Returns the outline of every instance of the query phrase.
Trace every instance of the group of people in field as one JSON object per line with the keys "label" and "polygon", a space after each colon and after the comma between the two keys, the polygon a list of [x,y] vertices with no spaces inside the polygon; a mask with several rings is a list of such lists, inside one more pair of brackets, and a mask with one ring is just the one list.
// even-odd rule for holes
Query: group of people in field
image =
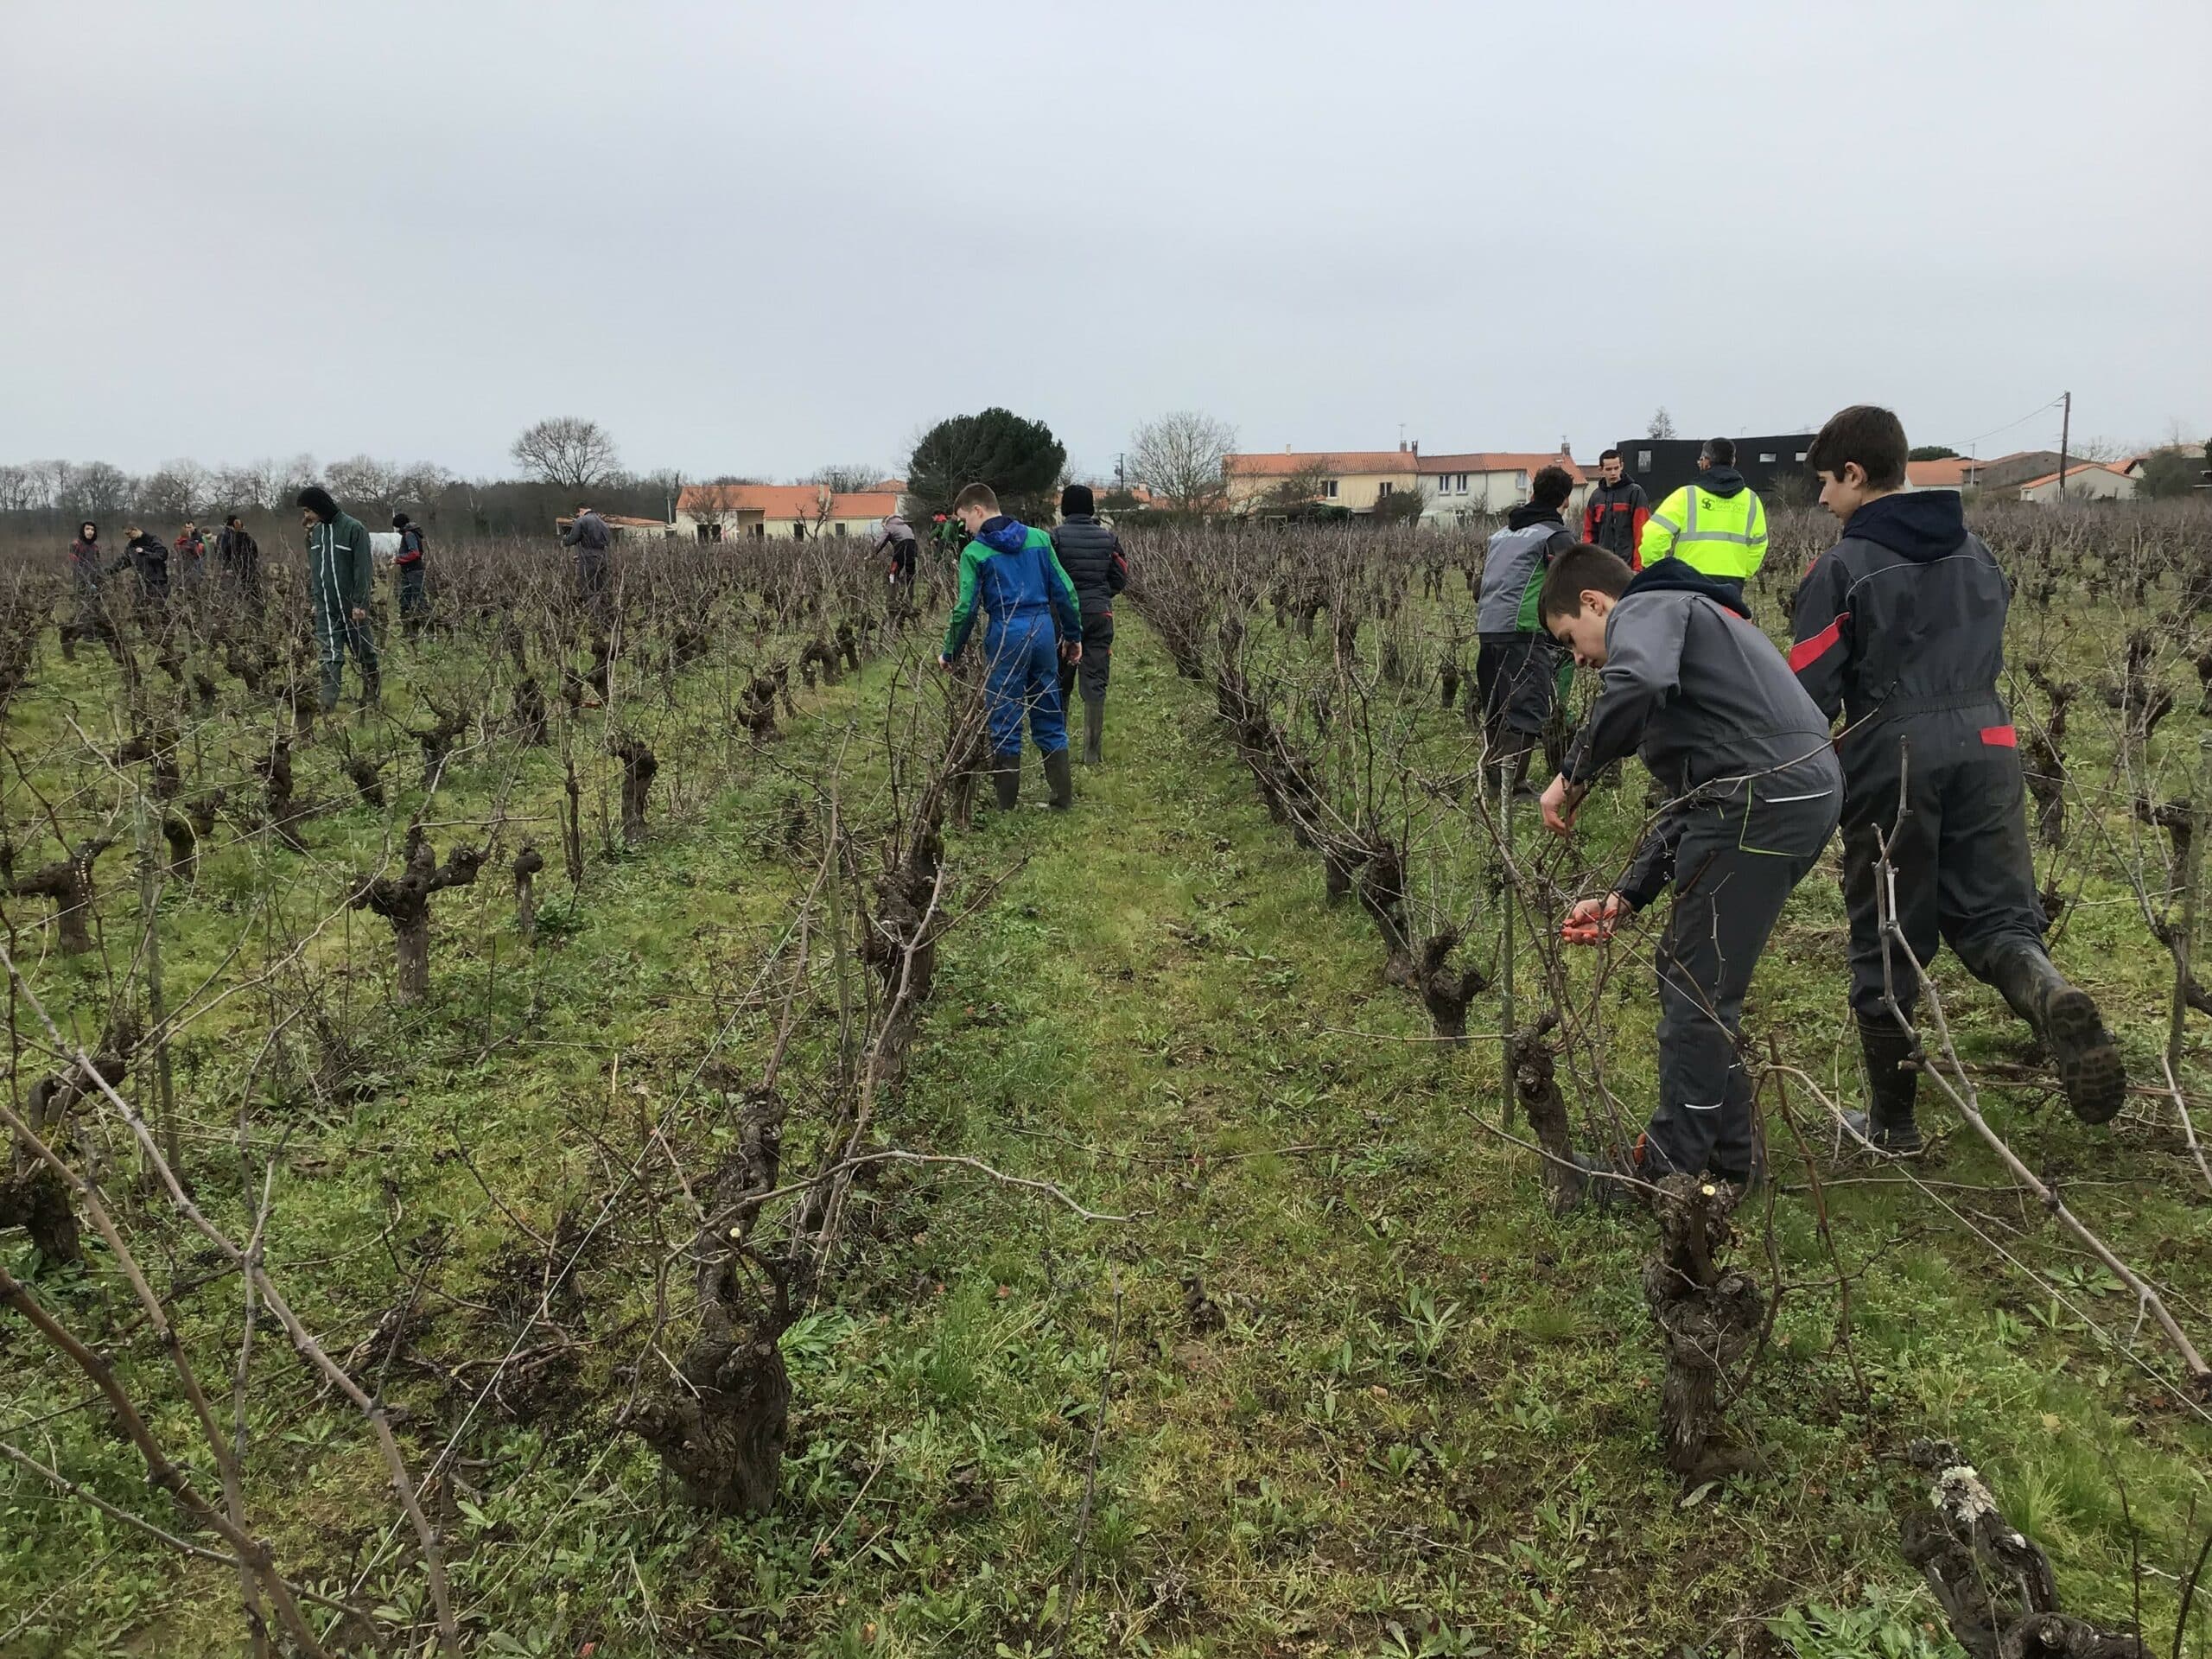
{"label": "group of people in field", "polygon": [[1944,942],[2028,1024],[2050,1054],[2070,1108],[2087,1123],[2108,1122],[2126,1099],[2125,1062],[2093,999],[2059,973],[2044,948],[2045,918],[2034,877],[2016,732],[1999,690],[2010,583],[1988,548],[1967,528],[1956,492],[1906,490],[1907,436],[1894,412],[1863,404],[1841,410],[1819,433],[1806,458],[1842,534],[1802,575],[1786,656],[1751,621],[1743,588],[1767,555],[1766,515],[1724,438],[1703,445],[1699,478],[1652,510],[1610,486],[1592,498],[1578,537],[1564,520],[1573,483],[1562,468],[1547,468],[1491,541],[1480,589],[1478,679],[1492,778],[1502,797],[1518,791],[1571,664],[1598,671],[1599,692],[1540,804],[1546,828],[1567,836],[1593,783],[1632,752],[1654,777],[1656,817],[1613,889],[1573,905],[1561,927],[1567,942],[1594,944],[1671,888],[1672,909],[1657,944],[1659,1101],[1624,1163],[1604,1156],[1580,1160],[1601,1195],[1676,1173],[1749,1185],[1758,1178],[1751,1088],[1737,1046],[1741,1009],[1755,967],[1790,895],[1840,825],[1849,936],[1850,998],[1866,1081],[1866,1107],[1847,1125],[1869,1150],[1902,1157],[1921,1149],[1916,1102],[1923,1057],[1912,1025],[1920,976]]}
{"label": "group of people in field", "polygon": [[[2031,860],[2017,736],[1999,690],[2010,584],[1987,547],[1967,528],[1958,493],[1906,490],[1907,437],[1894,412],[1861,404],[1831,418],[1807,454],[1841,536],[1803,575],[1786,656],[1752,622],[1743,589],[1768,552],[1766,513],[1724,438],[1703,445],[1698,478],[1652,509],[1610,450],[1575,528],[1566,518],[1575,481],[1562,467],[1545,467],[1489,543],[1478,598],[1477,694],[1488,775],[1501,798],[1527,792],[1529,762],[1577,664],[1599,675],[1598,694],[1540,804],[1545,827],[1567,836],[1592,785],[1632,753],[1654,779],[1653,820],[1612,890],[1577,902],[1561,921],[1566,941],[1594,945],[1670,890],[1673,906],[1656,949],[1660,997],[1657,1105],[1625,1158],[1580,1158],[1584,1191],[1607,1196],[1679,1173],[1750,1186],[1761,1177],[1751,1084],[1737,1047],[1741,1009],[1757,964],[1791,895],[1840,825],[1849,930],[1850,1001],[1866,1071],[1866,1107],[1847,1125],[1868,1150],[1897,1157],[1917,1152],[1919,971],[1945,942],[2043,1040],[2074,1112],[2090,1124],[2109,1122],[2126,1098],[2125,1063],[2094,1001],[2052,964]],[[1066,693],[1082,679],[1088,760],[1100,760],[1114,600],[1127,578],[1127,558],[1081,486],[1066,492],[1057,530],[1037,530],[1005,515],[989,487],[975,484],[953,505],[968,539],[939,662],[950,669],[969,646],[980,612],[994,781],[1001,808],[1018,804],[1025,719],[1057,810],[1071,804]],[[886,521],[893,580],[911,579],[914,536]]]}

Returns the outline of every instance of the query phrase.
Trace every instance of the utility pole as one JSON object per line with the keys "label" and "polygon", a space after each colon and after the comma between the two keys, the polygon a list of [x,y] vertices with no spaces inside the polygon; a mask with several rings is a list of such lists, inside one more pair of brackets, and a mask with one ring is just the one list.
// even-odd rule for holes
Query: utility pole
{"label": "utility pole", "polygon": [[2065,499],[2069,445],[2070,435],[2070,391],[2063,393],[2062,438],[2058,473],[2058,498],[2062,502]]}

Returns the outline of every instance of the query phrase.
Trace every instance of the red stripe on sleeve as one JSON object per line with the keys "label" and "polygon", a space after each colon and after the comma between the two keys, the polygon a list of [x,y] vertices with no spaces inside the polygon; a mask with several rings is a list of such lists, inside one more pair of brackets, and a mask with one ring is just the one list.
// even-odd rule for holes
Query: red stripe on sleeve
{"label": "red stripe on sleeve", "polygon": [[1820,632],[1796,644],[1789,653],[1789,664],[1793,671],[1800,673],[1817,661],[1840,641],[1841,626],[1849,619],[1850,612],[1841,613]]}

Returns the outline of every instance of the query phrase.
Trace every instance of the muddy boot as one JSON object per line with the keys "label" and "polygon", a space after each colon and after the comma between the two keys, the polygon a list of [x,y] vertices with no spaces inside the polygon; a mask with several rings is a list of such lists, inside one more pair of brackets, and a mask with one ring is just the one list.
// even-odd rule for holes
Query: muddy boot
{"label": "muddy boot", "polygon": [[1082,763],[1090,766],[1103,765],[1103,735],[1104,722],[1105,698],[1101,696],[1084,697],[1084,743]]}
{"label": "muddy boot", "polygon": [[1002,811],[1012,811],[1018,803],[1020,772],[1020,756],[997,755],[993,764],[993,778],[996,806]]}
{"label": "muddy boot", "polygon": [[1993,962],[1988,980],[2018,1014],[2028,1021],[2050,1052],[2072,1110],[2084,1122],[2101,1125],[2115,1117],[2125,1100],[2126,1082],[2122,1058],[2092,998],[2064,979],[2039,946],[2022,943]]}
{"label": "muddy boot", "polygon": [[1072,788],[1071,759],[1067,748],[1046,753],[1043,759],[1045,774],[1050,788],[1049,804],[1052,810],[1065,811],[1071,805]]}
{"label": "muddy boot", "polygon": [[1892,1021],[1885,1020],[1877,1023],[1860,1023],[1859,1030],[1867,1089],[1867,1110],[1844,1114],[1846,1129],[1877,1153],[1890,1156],[1911,1156],[1922,1150],[1922,1136],[1915,1120],[1917,1071],[1911,1064],[1913,1039]]}

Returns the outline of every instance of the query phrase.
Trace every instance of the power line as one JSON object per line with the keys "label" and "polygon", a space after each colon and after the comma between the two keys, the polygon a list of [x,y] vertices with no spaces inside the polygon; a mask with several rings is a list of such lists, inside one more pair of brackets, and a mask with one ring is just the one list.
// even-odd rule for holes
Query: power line
{"label": "power line", "polygon": [[2010,430],[2058,406],[2065,399],[2062,397],[2037,407],[2018,419],[1974,436],[1967,440],[1969,449],[1986,438]]}

